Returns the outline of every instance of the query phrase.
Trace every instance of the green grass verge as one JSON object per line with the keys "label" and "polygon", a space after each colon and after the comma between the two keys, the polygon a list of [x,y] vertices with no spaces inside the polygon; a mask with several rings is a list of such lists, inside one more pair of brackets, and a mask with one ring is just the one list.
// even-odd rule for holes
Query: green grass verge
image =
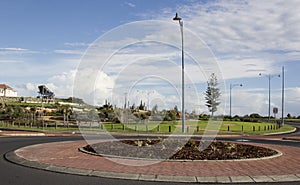
{"label": "green grass verge", "polygon": [[[23,103],[17,102],[6,102],[8,103],[4,103],[9,106],[13,106],[28,107],[41,107],[42,105],[42,103],[25,103],[21,102]],[[54,104],[44,103],[44,107],[47,108],[56,108],[60,106],[58,104]]]}
{"label": "green grass verge", "polygon": [[[55,127],[52,123],[52,127],[46,127],[43,129],[39,123],[39,128],[35,126],[31,128],[28,124],[26,127],[23,125],[19,127],[17,123],[13,126],[0,121],[0,128],[7,128],[24,130],[60,132],[75,131],[94,131],[101,132],[105,131],[112,132],[139,132],[162,133],[182,133],[181,125],[181,121],[169,122],[154,122],[139,124],[134,124],[130,123],[125,125],[119,123],[117,124],[103,123],[105,124],[94,123],[82,124],[80,128],[70,128],[62,127],[62,124],[58,124],[59,126]],[[213,131],[213,133],[224,134],[249,134],[260,135],[279,132],[283,132],[290,131],[294,129],[294,127],[285,124],[282,128],[277,128],[275,124],[271,123],[258,123],[244,122],[226,121],[222,122],[218,121],[196,121],[186,121],[185,131],[189,133],[202,134],[206,131]]]}

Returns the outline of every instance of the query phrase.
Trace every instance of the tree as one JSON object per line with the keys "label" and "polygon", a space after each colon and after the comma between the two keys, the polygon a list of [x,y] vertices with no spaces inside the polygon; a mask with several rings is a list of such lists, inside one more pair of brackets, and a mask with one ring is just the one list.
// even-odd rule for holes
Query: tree
{"label": "tree", "polygon": [[140,110],[146,110],[145,106],[145,102],[144,105],[141,99],[141,102],[138,108]]}
{"label": "tree", "polygon": [[256,113],[252,113],[251,115],[250,113],[250,118],[261,118],[262,116]]}
{"label": "tree", "polygon": [[152,109],[152,113],[153,112],[156,114],[158,111],[158,105],[156,103],[155,105]]}
{"label": "tree", "polygon": [[214,112],[218,111],[217,110],[218,105],[220,105],[219,98],[221,95],[220,91],[218,87],[218,83],[216,75],[213,73],[212,73],[208,82],[207,81],[208,86],[206,91],[205,93],[206,105],[208,108],[209,112],[211,112],[211,116],[213,117],[214,116]]}

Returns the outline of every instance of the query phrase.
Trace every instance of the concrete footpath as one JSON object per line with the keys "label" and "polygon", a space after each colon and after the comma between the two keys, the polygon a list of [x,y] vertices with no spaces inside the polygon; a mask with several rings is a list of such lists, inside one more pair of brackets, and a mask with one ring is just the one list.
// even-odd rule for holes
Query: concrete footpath
{"label": "concrete footpath", "polygon": [[6,154],[6,158],[10,161],[21,165],[46,170],[62,173],[67,173],[81,175],[125,179],[152,181],[185,182],[206,183],[234,183],[257,182],[279,182],[300,181],[300,148],[275,145],[257,144],[253,144],[280,151],[281,154],[274,157],[256,160],[218,161],[154,161],[113,158],[107,158],[88,154],[78,151],[79,148],[88,144],[83,140],[81,141],[74,141],[50,143],[28,146]]}

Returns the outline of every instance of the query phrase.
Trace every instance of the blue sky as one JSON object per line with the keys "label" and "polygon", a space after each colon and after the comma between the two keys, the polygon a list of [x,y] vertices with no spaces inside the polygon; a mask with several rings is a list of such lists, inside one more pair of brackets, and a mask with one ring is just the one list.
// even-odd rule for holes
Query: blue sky
{"label": "blue sky", "polygon": [[[15,88],[20,96],[36,96],[37,85],[45,84],[55,91],[57,97],[67,97],[72,95],[73,80],[76,75],[76,70],[84,53],[93,42],[103,35],[124,24],[136,21],[157,20],[165,21],[178,27],[172,34],[180,36],[179,28],[178,23],[173,23],[172,18],[177,11],[184,21],[184,28],[191,31],[204,41],[216,58],[226,86],[223,93],[225,113],[228,113],[229,93],[229,83],[242,83],[244,87],[234,87],[233,92],[233,113],[242,115],[257,112],[263,115],[267,115],[268,101],[268,80],[264,77],[259,77],[258,73],[269,74],[281,74],[281,66],[285,66],[286,78],[286,114],[299,115],[300,91],[299,73],[300,43],[300,1],[246,1],[232,1],[228,0],[212,1],[196,1],[192,0],[182,1],[177,0],[151,1],[132,0],[128,1],[109,0],[84,2],[67,0],[53,1],[41,1],[33,0],[21,1],[1,0],[0,5],[1,26],[0,33],[0,62],[1,68],[0,83],[5,83]],[[180,98],[176,94],[170,95],[169,90],[162,91],[156,90],[150,96],[152,104],[168,99],[161,105],[169,107],[180,104]],[[272,88],[272,107],[281,107],[281,79],[276,77],[271,80]],[[143,89],[135,92],[132,99],[142,99],[147,102],[146,94],[151,91]],[[109,87],[116,83],[114,77],[107,73],[102,75],[108,84],[101,84],[101,87]],[[195,105],[190,107],[189,111],[207,112],[205,105]],[[98,102],[104,102],[105,96],[111,95],[105,91]],[[174,49],[176,61],[180,62],[180,56]],[[202,88],[206,85],[204,80],[198,82]],[[189,46],[193,44],[187,40],[185,45]],[[173,52],[173,50],[163,50],[167,52]]]}

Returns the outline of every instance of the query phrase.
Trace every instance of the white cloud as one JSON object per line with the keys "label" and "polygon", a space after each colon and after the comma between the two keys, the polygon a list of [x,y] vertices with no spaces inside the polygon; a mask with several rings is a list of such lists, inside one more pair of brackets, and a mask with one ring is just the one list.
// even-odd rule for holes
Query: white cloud
{"label": "white cloud", "polygon": [[[250,89],[236,88],[232,92],[231,99],[232,97],[232,102],[231,107],[232,105],[232,116],[236,115],[240,115],[242,116],[248,114],[254,113],[258,113],[261,115],[267,115],[268,113],[268,103],[266,94],[257,91],[262,89]],[[225,112],[228,116],[230,111],[229,92],[226,92],[228,93],[222,95],[225,99],[226,107],[226,108]]]}
{"label": "white cloud", "polygon": [[[191,38],[189,30],[206,42],[218,59],[218,63],[223,75],[217,77],[227,79],[238,79],[258,77],[258,73],[275,74],[281,71],[277,66],[281,62],[291,60],[297,61],[300,57],[300,9],[300,1],[276,1],[258,1],[254,0],[236,1],[214,1],[202,2],[196,1],[190,5],[178,7],[179,15],[183,18],[184,24],[187,79],[190,78],[193,83],[202,83],[206,81],[205,74],[201,74],[201,70],[207,70],[204,61],[198,69],[189,59],[188,52],[195,46],[203,47],[203,43]],[[121,88],[118,94],[120,105],[124,105],[124,92],[120,86],[126,86],[131,81],[137,79],[141,76],[153,72],[163,71],[176,87],[180,85],[180,48],[181,41],[178,23],[172,22],[177,26],[162,25],[144,35],[139,32],[141,28],[135,27],[122,33],[118,32],[99,46],[95,42],[91,49],[96,49],[86,54],[99,58],[93,61],[95,65],[88,73],[98,72],[104,63],[99,59],[111,57],[100,74],[96,84],[90,84],[91,89],[85,95],[89,101],[94,99],[92,90],[96,90],[96,102],[100,103],[110,96],[112,88]],[[233,113],[242,115],[257,112],[265,115],[267,110],[267,95],[259,89],[234,90],[234,100]],[[57,65],[56,68],[66,72],[53,76],[53,70],[47,84],[52,87],[58,96],[71,96],[75,71],[71,71],[65,66]],[[288,90],[286,96],[287,110],[294,113],[298,111],[297,102],[299,105],[299,89]],[[63,49],[54,51],[54,53],[79,56],[85,52],[80,47],[85,47],[90,45],[82,42],[69,42],[64,44],[66,47],[79,47],[73,50]],[[124,44],[130,43],[134,45],[143,40],[168,41],[169,44],[173,44],[174,48],[162,47],[152,47],[146,43],[141,43],[141,49],[131,47],[123,48]],[[180,107],[180,97],[173,94],[167,94],[155,89],[158,99],[163,99],[164,106],[172,107],[175,103]],[[150,15],[146,14],[147,19],[154,15],[160,15],[156,19],[162,19],[172,23],[171,19],[176,11],[170,7]],[[30,50],[19,48],[0,48],[0,54],[30,52]],[[274,106],[280,106],[280,97],[278,92],[272,101]],[[207,54],[200,49],[197,53],[197,57],[205,61]],[[170,86],[165,87],[159,86],[165,92],[172,92]],[[192,107],[196,103],[187,98],[187,104]],[[200,111],[206,111],[205,103],[201,102]],[[60,61],[69,60],[79,62],[76,58],[65,58]],[[86,82],[82,81],[81,90],[86,90]],[[205,89],[205,83],[198,91],[201,95]],[[143,81],[144,84],[153,85],[155,81]],[[100,47],[104,54],[96,53]],[[136,6],[127,2],[127,6]],[[169,65],[172,60],[176,65]],[[228,100],[228,95],[224,94],[225,99]],[[125,38],[120,40],[117,38]]]}
{"label": "white cloud", "polygon": [[273,67],[273,61],[261,58],[255,58],[257,57],[249,58],[245,58],[241,57],[239,58],[221,59],[217,61],[223,73],[224,80],[225,79],[245,78],[258,77],[259,72],[260,73],[273,74],[279,71],[279,68],[275,67]]}
{"label": "white cloud", "polygon": [[[197,2],[192,5],[183,6],[179,8],[181,17],[183,17],[185,28],[189,28],[199,35],[212,49],[217,56],[222,58],[226,56],[229,58],[236,58],[236,57],[264,59],[273,63],[296,58],[295,55],[299,58],[300,32],[300,17],[298,12],[300,11],[300,5],[299,1],[254,1],[222,1]],[[278,58],[273,56],[277,51],[283,51],[288,52],[284,57]],[[159,16],[169,20],[175,10],[172,11],[166,11],[164,15]],[[292,52],[293,56],[287,54]]]}
{"label": "white cloud", "polygon": [[80,42],[68,42],[64,43],[65,46],[72,47],[87,47],[91,44],[88,43]]}
{"label": "white cloud", "polygon": [[28,51],[28,49],[20,48],[0,48],[0,50],[5,51]]}
{"label": "white cloud", "polygon": [[285,116],[289,113],[294,116],[300,116],[299,110],[300,100],[300,87],[293,87],[295,88],[290,88],[286,89],[285,100]]}
{"label": "white cloud", "polygon": [[20,60],[16,60],[6,59],[8,60],[4,59],[0,59],[0,63],[20,63],[24,62]]}
{"label": "white cloud", "polygon": [[62,54],[71,55],[83,55],[84,54],[84,50],[54,50],[54,53]]}
{"label": "white cloud", "polygon": [[38,86],[37,84],[29,83],[26,83],[24,84],[15,85],[17,86],[15,88],[18,93],[19,96],[28,96],[32,97],[31,96],[35,97],[37,95],[36,91],[37,93],[37,86]]}
{"label": "white cloud", "polygon": [[136,7],[136,5],[130,2],[125,2],[124,4],[132,8]]}
{"label": "white cloud", "polygon": [[[170,21],[176,11],[180,9],[179,14],[183,19],[184,23],[184,31],[190,29],[206,42],[216,56],[223,75],[224,79],[238,79],[242,82],[246,78],[258,77],[258,73],[273,74],[277,74],[281,71],[279,66],[284,62],[289,61],[298,61],[300,57],[300,13],[300,2],[295,0],[287,1],[273,0],[275,1],[258,1],[254,0],[238,1],[232,1],[218,0],[220,1],[195,2],[191,5],[183,5],[175,9],[167,8],[160,12],[158,19]],[[240,115],[256,112],[267,116],[268,104],[267,92],[258,89],[246,89],[235,94],[235,106],[232,111]],[[299,114],[299,92],[295,89],[292,91],[287,91],[286,96],[286,110],[294,114]],[[272,106],[281,107],[281,96],[280,91],[272,93]],[[185,45],[190,45],[189,40],[185,40]],[[230,98],[225,94],[226,100]]]}
{"label": "white cloud", "polygon": [[11,55],[20,54],[18,55],[23,54],[30,54],[39,53],[38,51],[28,50],[30,49],[20,48],[8,47],[6,48],[0,48],[0,55]]}

